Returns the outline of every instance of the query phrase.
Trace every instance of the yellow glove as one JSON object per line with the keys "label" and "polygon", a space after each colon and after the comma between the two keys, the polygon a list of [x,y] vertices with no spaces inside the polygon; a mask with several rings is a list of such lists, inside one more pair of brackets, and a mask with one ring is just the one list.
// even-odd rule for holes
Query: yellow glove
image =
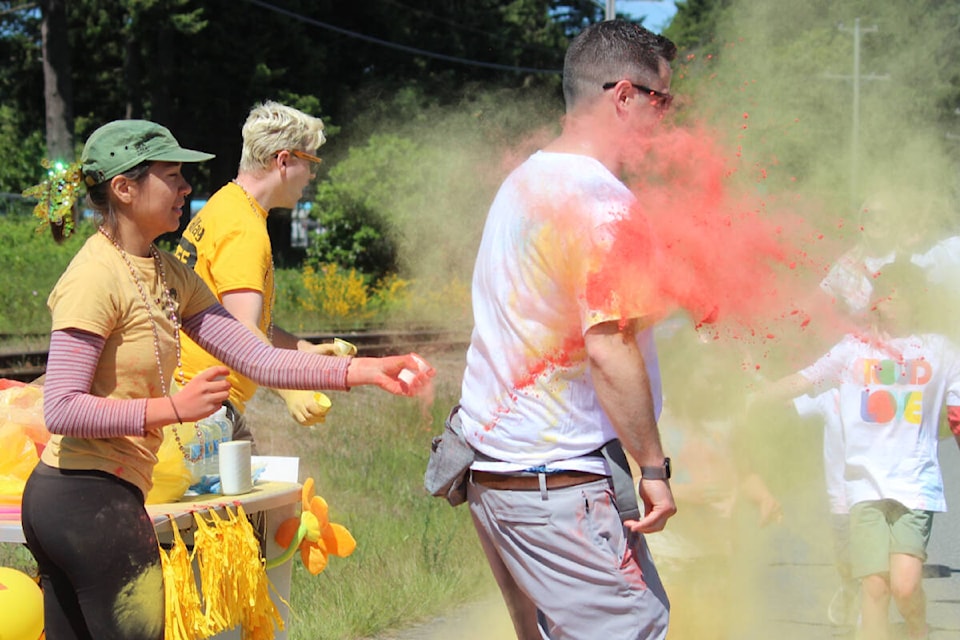
{"label": "yellow glove", "polygon": [[324,422],[326,415],[331,407],[331,402],[327,396],[320,392],[301,390],[277,390],[278,394],[283,398],[292,417],[302,426],[310,426]]}
{"label": "yellow glove", "polygon": [[351,343],[337,338],[331,343],[325,343],[304,345],[302,341],[299,350],[314,353],[321,355],[336,356],[352,356],[357,354],[357,347]]}

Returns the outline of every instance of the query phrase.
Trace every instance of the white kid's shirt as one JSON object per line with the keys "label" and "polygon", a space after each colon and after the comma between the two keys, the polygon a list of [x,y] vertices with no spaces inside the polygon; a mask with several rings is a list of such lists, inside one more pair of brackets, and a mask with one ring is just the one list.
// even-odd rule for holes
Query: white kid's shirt
{"label": "white kid's shirt", "polygon": [[818,385],[837,386],[845,455],[844,487],[848,507],[867,500],[894,499],[911,509],[945,512],[946,506],[938,457],[938,427],[942,407],[960,405],[960,361],[956,347],[942,335],[925,334],[890,340],[880,344],[849,335],[814,364],[800,373]]}

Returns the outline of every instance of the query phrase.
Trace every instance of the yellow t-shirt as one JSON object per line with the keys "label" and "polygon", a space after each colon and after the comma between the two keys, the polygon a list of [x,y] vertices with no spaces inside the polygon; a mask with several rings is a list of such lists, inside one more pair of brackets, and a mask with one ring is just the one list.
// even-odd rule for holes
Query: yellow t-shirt
{"label": "yellow t-shirt", "polygon": [[[118,251],[103,234],[97,233],[89,238],[62,275],[47,300],[52,316],[52,330],[78,329],[104,337],[106,341],[92,381],[90,393],[104,398],[129,399],[163,396],[158,370],[153,328],[156,322],[163,375],[168,389],[176,366],[176,331],[163,306],[162,288],[153,257],[126,256],[137,271],[151,308],[148,316],[139,289]],[[134,436],[88,439],[57,435],[52,436],[42,455],[43,461],[51,466],[64,469],[94,469],[113,474],[139,487],[146,496],[152,486],[151,475],[162,438],[159,431],[149,431],[145,437]],[[167,283],[181,318],[191,316],[214,304],[215,299],[199,278],[170,254],[160,252]]]}
{"label": "yellow t-shirt", "polygon": [[[175,252],[176,257],[196,272],[221,302],[225,293],[240,290],[252,290],[262,293],[264,302],[259,328],[267,336],[272,318],[274,283],[272,260],[272,249],[266,223],[268,212],[247,196],[239,186],[231,182],[217,191],[188,225]],[[182,334],[184,375],[187,382],[208,367],[223,364],[186,336]],[[242,414],[246,402],[255,394],[258,384],[232,369],[228,379],[231,384],[230,401]]]}

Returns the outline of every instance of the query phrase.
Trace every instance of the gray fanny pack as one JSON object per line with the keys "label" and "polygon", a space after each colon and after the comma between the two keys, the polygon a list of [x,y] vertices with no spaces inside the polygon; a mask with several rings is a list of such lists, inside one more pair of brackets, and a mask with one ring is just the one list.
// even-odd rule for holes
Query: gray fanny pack
{"label": "gray fanny pack", "polygon": [[432,438],[431,449],[424,478],[424,487],[431,495],[445,498],[453,507],[466,502],[467,484],[470,467],[478,454],[463,437],[461,421],[458,414],[459,406],[454,406],[445,422],[443,433]]}

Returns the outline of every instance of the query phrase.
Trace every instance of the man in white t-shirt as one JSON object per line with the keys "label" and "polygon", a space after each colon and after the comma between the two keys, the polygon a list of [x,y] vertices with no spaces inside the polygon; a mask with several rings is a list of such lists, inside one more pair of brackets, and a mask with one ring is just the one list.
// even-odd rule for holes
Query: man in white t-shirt
{"label": "man in white t-shirt", "polygon": [[[636,149],[635,142],[653,130],[670,104],[670,63],[677,51],[671,41],[625,21],[608,21],[588,27],[572,41],[565,60],[563,85],[567,112],[562,135],[517,168],[503,183],[490,209],[474,272],[472,295],[475,322],[457,415],[466,438],[480,454],[472,467],[468,498],[476,529],[521,640],[576,638],[656,639],[666,637],[669,603],[642,534],[661,530],[676,510],[668,480],[670,473],[658,433],[659,376],[650,327],[652,313],[601,278],[602,266],[617,238],[617,222],[628,216],[635,197],[619,178],[628,153]],[[642,469],[639,490],[645,514],[621,521],[607,463],[598,449],[616,438]],[[633,257],[639,267],[649,250],[638,245]]]}

